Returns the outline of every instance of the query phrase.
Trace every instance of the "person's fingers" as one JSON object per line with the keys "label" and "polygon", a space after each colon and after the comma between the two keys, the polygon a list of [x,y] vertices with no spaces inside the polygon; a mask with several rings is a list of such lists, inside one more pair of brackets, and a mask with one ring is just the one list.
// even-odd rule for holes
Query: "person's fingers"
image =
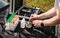
{"label": "person's fingers", "polygon": [[30,21],[36,20],[33,18],[35,17],[30,17],[29,20]]}
{"label": "person's fingers", "polygon": [[33,14],[32,13],[29,19],[30,20],[34,19],[33,18]]}
{"label": "person's fingers", "polygon": [[30,16],[29,21],[32,21],[34,19],[31,17]]}
{"label": "person's fingers", "polygon": [[31,22],[34,24],[34,21]]}
{"label": "person's fingers", "polygon": [[31,17],[35,16],[33,15],[35,14],[31,14]]}
{"label": "person's fingers", "polygon": [[40,26],[38,24],[34,24],[34,28],[35,26],[36,28]]}
{"label": "person's fingers", "polygon": [[35,27],[40,27],[41,25],[35,21],[32,21],[32,23],[33,23]]}
{"label": "person's fingers", "polygon": [[37,28],[38,26],[39,28],[39,26],[35,24],[34,26]]}
{"label": "person's fingers", "polygon": [[31,14],[30,19],[29,17],[29,21],[32,21],[36,19],[36,15],[35,14]]}
{"label": "person's fingers", "polygon": [[36,21],[32,21],[32,22],[36,28],[37,25]]}

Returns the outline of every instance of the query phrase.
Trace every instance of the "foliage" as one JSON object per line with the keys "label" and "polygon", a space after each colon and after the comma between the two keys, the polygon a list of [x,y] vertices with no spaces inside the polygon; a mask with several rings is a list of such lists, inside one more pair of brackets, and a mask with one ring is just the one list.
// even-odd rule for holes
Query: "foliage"
{"label": "foliage", "polygon": [[43,11],[45,12],[50,9],[54,6],[54,1],[56,0],[26,0],[26,5],[32,7],[38,7]]}

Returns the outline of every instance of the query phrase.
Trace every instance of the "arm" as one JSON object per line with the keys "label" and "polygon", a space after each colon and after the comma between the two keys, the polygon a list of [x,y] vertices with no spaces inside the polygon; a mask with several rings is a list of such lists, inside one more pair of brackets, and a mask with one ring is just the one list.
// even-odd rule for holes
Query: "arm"
{"label": "arm", "polygon": [[42,23],[46,26],[52,26],[56,25],[60,23],[60,9],[59,7],[58,14],[53,17],[49,19],[43,20],[34,20],[31,22],[35,25],[33,26],[40,27],[41,23]]}
{"label": "arm", "polygon": [[54,7],[45,13],[38,15],[32,14],[29,19],[31,21],[41,19],[39,20],[49,18],[54,16],[55,15],[56,15],[55,11],[55,7]]}
{"label": "arm", "polygon": [[60,23],[60,10],[59,12],[60,8],[59,7],[59,10],[57,11],[59,11],[57,15],[54,17],[50,19],[46,20],[43,21],[44,25],[49,26],[51,26],[56,25]]}
{"label": "arm", "polygon": [[60,23],[60,17],[57,15],[52,18],[45,20],[34,20],[31,22],[35,25],[33,26],[40,27],[41,23],[43,23],[45,27],[46,26],[54,26]]}
{"label": "arm", "polygon": [[57,16],[56,16],[52,18],[47,20],[44,20],[43,23],[45,26],[52,26],[56,25],[60,23],[60,18]]}
{"label": "arm", "polygon": [[55,7],[54,7],[45,13],[39,15],[38,18],[39,19],[43,19],[52,17],[57,14],[55,12]]}

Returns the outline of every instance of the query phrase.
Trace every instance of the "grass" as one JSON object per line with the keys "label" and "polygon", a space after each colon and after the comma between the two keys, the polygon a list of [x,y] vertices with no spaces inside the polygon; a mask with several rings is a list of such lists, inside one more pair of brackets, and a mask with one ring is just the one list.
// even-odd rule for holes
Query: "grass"
{"label": "grass", "polygon": [[54,5],[55,0],[26,0],[26,5],[32,7],[36,7],[40,8],[43,12],[45,12],[53,7]]}

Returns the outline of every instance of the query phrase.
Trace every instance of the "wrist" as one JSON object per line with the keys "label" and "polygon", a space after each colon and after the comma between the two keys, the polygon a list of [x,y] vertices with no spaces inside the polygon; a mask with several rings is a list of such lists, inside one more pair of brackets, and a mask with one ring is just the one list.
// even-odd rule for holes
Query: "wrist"
{"label": "wrist", "polygon": [[37,15],[37,18],[41,17],[39,16],[41,15]]}
{"label": "wrist", "polygon": [[37,19],[41,20],[40,19],[42,18],[41,15],[37,15]]}
{"label": "wrist", "polygon": [[33,18],[36,20],[40,19],[39,18],[39,15],[37,15]]}
{"label": "wrist", "polygon": [[48,20],[44,20],[43,22],[44,26],[48,26],[49,24]]}
{"label": "wrist", "polygon": [[41,25],[41,27],[44,27],[45,26],[43,22],[45,20],[42,20]]}
{"label": "wrist", "polygon": [[46,18],[44,14],[41,14],[37,16],[39,20],[45,19]]}

